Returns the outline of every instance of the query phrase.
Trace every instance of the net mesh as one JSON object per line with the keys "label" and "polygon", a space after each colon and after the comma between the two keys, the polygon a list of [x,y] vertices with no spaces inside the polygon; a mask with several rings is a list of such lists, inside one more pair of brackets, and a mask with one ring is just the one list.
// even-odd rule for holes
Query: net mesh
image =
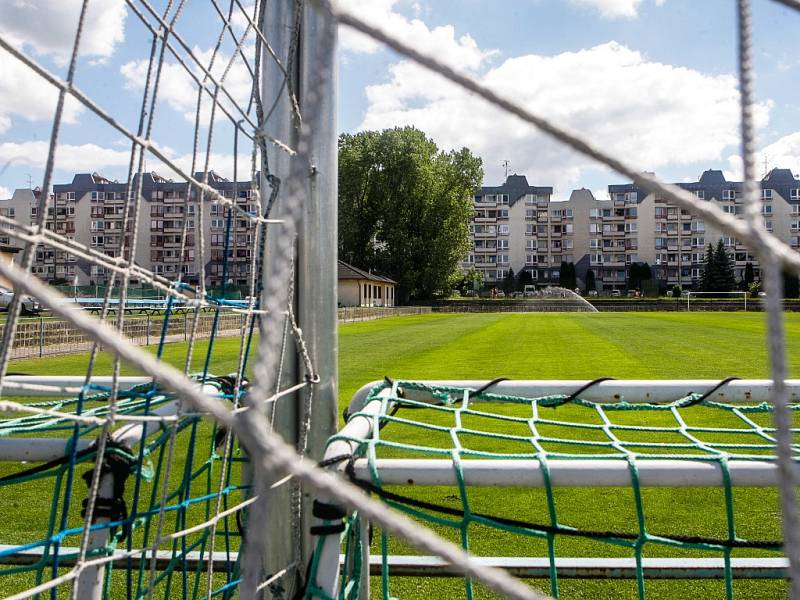
{"label": "net mesh", "polygon": [[[311,413],[326,388],[331,411],[332,352],[318,361],[321,344],[305,342],[293,310],[294,263],[313,280],[327,271],[294,254],[295,237],[306,238],[298,224],[318,182],[321,148],[335,139],[329,100],[336,21],[361,32],[616,171],[745,243],[760,257],[767,296],[774,429],[761,429],[774,439],[783,537],[794,597],[800,597],[800,532],[795,499],[791,411],[785,384],[786,364],[781,313],[781,267],[800,272],[800,256],[766,232],[759,216],[758,187],[755,181],[750,2],[738,0],[745,218],[740,219],[632,167],[441,62],[326,1],[241,3],[125,0],[129,18],[143,29],[142,47],[151,50],[142,64],[138,108],[114,115],[81,89],[79,74],[88,64],[79,57],[89,1],[82,1],[66,71],[40,63],[29,50],[0,35],[0,50],[52,86],[57,97],[36,222],[28,227],[3,216],[0,221],[26,248],[16,267],[0,263],[0,273],[16,288],[0,348],[0,380],[6,401],[2,408],[13,413],[0,441],[18,439],[39,451],[62,441],[58,464],[44,462],[37,473],[19,464],[3,467],[4,491],[33,485],[48,506],[43,518],[27,515],[28,533],[8,518],[11,550],[3,547],[2,562],[40,562],[3,568],[2,591],[13,597],[72,595],[91,588],[93,596],[214,596],[235,594],[249,598],[265,590],[291,596],[306,570],[301,483],[380,527],[383,536],[399,536],[419,550],[440,556],[471,581],[480,581],[495,592],[516,598],[541,598],[534,589],[467,557],[462,550],[480,538],[466,535],[478,512],[440,524],[458,531],[453,545],[299,457],[306,453]],[[120,248],[109,253],[78,243],[56,226],[47,229],[47,208],[60,206],[48,193],[54,180],[67,102],[78,102],[89,117],[130,144],[122,217]],[[21,390],[6,378],[24,292],[30,294],[93,341],[84,380],[72,399],[38,406],[14,401]],[[142,178],[146,160],[155,161],[184,185],[184,208],[218,205],[226,219],[220,290],[198,276],[206,268],[204,211],[196,212],[196,255],[189,253],[190,219],[184,217],[179,235],[178,267],[170,278],[136,263],[137,234],[145,215]],[[234,364],[220,370],[215,364],[223,344],[212,331],[208,342],[199,343],[195,318],[179,357],[168,362],[169,349],[160,343],[155,358],[124,338],[125,310],[109,315],[112,296],[124,307],[132,280],[144,282],[168,298],[166,315],[176,302],[195,311],[242,312],[246,319],[234,351]],[[103,270],[110,278],[99,320],[63,304],[55,292],[31,276],[37,246],[72,255]],[[193,123],[188,164],[174,159],[168,147],[171,124],[157,109],[167,71],[180,74],[191,99],[187,109]],[[222,149],[230,150],[233,181],[244,180],[260,208],[252,212],[225,195],[210,183],[213,156]],[[230,258],[234,218],[252,227],[250,270]],[[226,299],[227,278],[234,271],[248,279],[249,299],[239,305]],[[621,444],[620,430],[606,424],[605,443],[636,465],[633,444]],[[638,507],[633,550],[661,543],[648,537]],[[215,46],[203,54],[191,42],[208,34],[196,24],[213,23]],[[123,367],[148,376],[143,388],[120,385]],[[108,352],[110,381],[105,390],[90,383]],[[311,222],[312,233],[331,231],[330,223]],[[722,412],[720,407],[675,407],[681,415],[699,408]],[[86,474],[85,508],[76,490]],[[30,495],[16,495],[19,505],[35,504]],[[544,532],[548,545],[565,532]],[[227,553],[218,568],[210,551]],[[721,540],[737,535],[729,522]],[[26,514],[24,507],[3,504],[4,509]],[[706,437],[687,427],[682,436]],[[779,0],[788,7],[800,8],[796,0]]]}
{"label": "net mesh", "polygon": [[[330,444],[347,441],[353,449],[352,455],[333,457],[331,462],[350,461],[345,471],[355,484],[461,544],[465,550],[485,556],[546,556],[552,596],[559,596],[558,557],[632,557],[638,596],[645,597],[644,557],[723,558],[722,579],[726,594],[733,595],[732,556],[781,556],[780,522],[770,511],[777,505],[774,490],[735,488],[729,466],[733,460],[774,464],[776,448],[771,405],[767,402],[730,404],[709,399],[727,380],[713,388],[662,403],[643,402],[641,398],[600,403],[581,398],[588,385],[570,394],[524,397],[462,387],[411,381],[387,382],[373,387],[360,410],[348,414],[348,420],[364,416],[373,423],[366,436],[355,436],[346,429],[330,439]],[[717,465],[721,485],[713,489],[647,490],[639,474],[644,462],[678,460]],[[591,486],[591,504],[576,510],[574,503],[588,498],[582,493],[557,487],[552,474],[561,464],[576,461],[621,461],[628,484],[621,490]],[[352,513],[348,520],[346,569],[340,587],[340,597],[358,597],[358,579],[368,569],[359,516]],[[412,483],[415,471],[404,471],[384,483],[387,470],[425,459],[446,460],[447,480],[415,486],[398,485],[398,479]],[[384,598],[396,596],[389,570],[389,554],[409,555],[409,548],[383,531],[371,550],[382,558],[381,587]],[[502,490],[475,476],[473,461],[518,461]],[[463,591],[468,599],[474,596],[473,583],[465,578]],[[531,484],[530,470],[541,473],[540,485]],[[686,503],[693,511],[676,510],[675,503]],[[381,405],[378,411],[365,408],[374,401]],[[776,569],[769,576],[783,578],[782,570]],[[791,405],[796,420],[800,405]]]}
{"label": "net mesh", "polygon": [[[302,577],[300,483],[290,476],[250,460],[259,450],[258,442],[242,443],[245,420],[252,433],[275,431],[301,456],[307,451],[312,390],[320,381],[298,323],[295,268],[298,222],[309,205],[311,169],[327,171],[315,184],[327,207],[334,203],[326,148],[335,142],[321,95],[328,89],[334,35],[331,20],[324,21],[301,2],[147,2],[126,2],[126,35],[141,53],[127,91],[139,102],[117,102],[111,110],[79,88],[95,66],[82,52],[98,2],[82,1],[75,12],[71,58],[64,74],[13,39],[0,36],[0,52],[52,85],[55,111],[35,221],[28,226],[3,215],[3,226],[24,249],[16,265],[2,265],[16,292],[4,325],[0,361],[4,418],[0,422],[0,485],[5,514],[0,530],[0,595],[17,597],[251,597],[265,589],[292,595]],[[78,102],[91,142],[111,134],[126,141],[130,152],[124,184],[92,176],[115,192],[91,200],[116,240],[100,249],[76,240],[59,217],[89,199],[49,193],[61,164],[67,105]],[[20,318],[23,293],[37,297],[89,352],[60,375],[79,375],[65,390],[32,377],[21,383],[8,381],[9,360],[25,345]],[[69,274],[77,262],[105,285],[91,287],[91,297],[68,301],[30,276],[40,256],[55,257],[56,274]],[[144,301],[133,301],[132,284],[150,288],[153,319],[132,319]],[[315,31],[308,69],[300,70],[301,24]],[[325,265],[301,242],[302,259],[332,272],[335,258]],[[148,239],[146,230],[164,233],[152,218],[169,218],[170,236]],[[142,244],[160,254],[151,270],[141,265]],[[285,541],[266,551],[260,538],[271,529]],[[257,533],[244,554],[245,528],[252,513]],[[176,102],[188,123],[170,122]],[[144,373],[141,383],[130,386],[122,375]],[[320,299],[335,308],[333,285]],[[31,392],[52,397],[37,403],[26,398]],[[301,83],[313,89],[300,100],[297,90]],[[136,344],[156,345],[151,353],[136,350]],[[48,372],[32,362],[23,364],[37,372]],[[91,309],[80,314],[74,304]]]}

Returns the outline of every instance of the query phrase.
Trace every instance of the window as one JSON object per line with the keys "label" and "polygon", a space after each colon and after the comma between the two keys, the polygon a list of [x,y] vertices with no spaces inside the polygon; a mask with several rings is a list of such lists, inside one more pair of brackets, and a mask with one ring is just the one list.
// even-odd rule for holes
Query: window
{"label": "window", "polygon": [[151,223],[151,231],[158,231],[163,230],[164,226],[164,222],[160,220],[152,220]]}
{"label": "window", "polygon": [[632,222],[628,223],[625,223],[625,232],[628,233],[634,233],[638,232],[638,223],[636,222]]}
{"label": "window", "polygon": [[527,220],[534,220],[536,217],[536,211],[532,209],[526,209],[525,214],[526,221]]}
{"label": "window", "polygon": [[722,192],[722,199],[725,200],[734,200],[736,197],[736,191],[733,189],[724,189]]}
{"label": "window", "polygon": [[762,189],[761,194],[762,201],[763,200],[768,201],[772,200],[772,190],[770,189]]}
{"label": "window", "polygon": [[527,254],[526,257],[526,265],[533,265],[537,264],[537,255],[533,254]]}
{"label": "window", "polygon": [[765,204],[763,207],[763,214],[767,215],[771,215],[772,213],[772,205],[768,204]]}
{"label": "window", "polygon": [[589,233],[592,234],[596,234],[601,232],[600,224],[594,223],[590,223],[589,226]]}
{"label": "window", "polygon": [[562,242],[564,250],[565,249],[572,249],[573,247],[573,240],[571,239],[566,239]]}
{"label": "window", "polygon": [[526,235],[530,236],[535,235],[535,226],[532,224],[526,224],[526,230],[525,235]]}
{"label": "window", "polygon": [[770,220],[765,220],[764,223],[764,225],[767,231],[772,232],[773,230],[773,222]]}
{"label": "window", "polygon": [[535,250],[536,248],[536,241],[534,240],[526,240],[526,247],[525,245],[526,250]]}
{"label": "window", "polygon": [[102,221],[91,221],[90,226],[90,230],[95,232],[104,230],[104,222]]}
{"label": "window", "polygon": [[505,239],[501,240],[498,240],[497,244],[497,248],[500,249],[508,249],[509,247],[509,240]]}
{"label": "window", "polygon": [[222,216],[223,214],[223,207],[217,204],[212,204],[210,208],[210,212],[211,216]]}
{"label": "window", "polygon": [[793,200],[800,200],[800,188],[794,188],[790,190],[790,199]]}
{"label": "window", "polygon": [[497,203],[507,205],[509,201],[508,196],[507,194],[497,194]]}
{"label": "window", "polygon": [[91,245],[95,247],[102,246],[104,245],[104,236],[100,235],[95,235],[91,236]]}
{"label": "window", "polygon": [[508,235],[510,230],[509,225],[505,224],[501,224],[500,226],[499,224],[499,234],[502,235]]}
{"label": "window", "polygon": [[571,223],[566,223],[568,224],[563,225],[563,232],[566,234],[572,234],[573,232],[573,224]]}
{"label": "window", "polygon": [[508,218],[509,214],[507,209],[499,209],[497,212],[497,217],[500,218]]}
{"label": "window", "polygon": [[211,222],[210,227],[213,229],[221,229],[225,227],[225,220],[223,219],[211,219],[210,224]]}
{"label": "window", "polygon": [[601,214],[600,213],[600,209],[595,208],[591,208],[593,209],[590,209],[590,218],[600,218]]}
{"label": "window", "polygon": [[695,189],[694,194],[698,199],[704,199],[705,197],[704,190],[696,190]]}
{"label": "window", "polygon": [[601,246],[601,240],[599,239],[590,239],[590,249],[599,249]]}
{"label": "window", "polygon": [[509,256],[504,254],[502,254],[497,256],[497,262],[503,264],[507,264],[509,261]]}

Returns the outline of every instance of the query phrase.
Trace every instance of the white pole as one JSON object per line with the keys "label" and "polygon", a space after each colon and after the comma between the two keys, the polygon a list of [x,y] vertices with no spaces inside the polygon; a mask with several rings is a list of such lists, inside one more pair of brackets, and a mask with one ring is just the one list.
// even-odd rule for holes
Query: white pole
{"label": "white pole", "polygon": [[[554,459],[547,462],[552,486],[561,488],[631,487],[630,465],[626,459],[581,459]],[[640,482],[643,487],[718,487],[723,484],[723,471],[719,462],[684,459],[638,459],[636,463]],[[464,459],[460,463],[466,485],[473,487],[519,487],[540,488],[545,485],[541,462],[536,459]],[[386,485],[453,486],[458,483],[451,459],[377,459],[374,466],[380,474],[381,484]],[[777,484],[777,469],[774,461],[748,460],[731,460],[728,464],[732,487],[771,487]],[[359,480],[371,481],[371,467],[367,459],[357,459],[354,464],[355,475]],[[795,471],[800,475],[800,465],[794,464]]]}

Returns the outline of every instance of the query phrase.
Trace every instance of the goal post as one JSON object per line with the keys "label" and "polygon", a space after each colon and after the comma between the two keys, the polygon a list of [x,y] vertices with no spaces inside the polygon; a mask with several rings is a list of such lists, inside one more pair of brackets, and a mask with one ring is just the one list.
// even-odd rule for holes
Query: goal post
{"label": "goal post", "polygon": [[[553,540],[575,535],[614,545],[629,540],[633,558],[609,558],[605,556],[559,556],[551,549],[550,555],[515,557],[477,555],[476,561],[508,570],[518,577],[549,578],[556,596],[558,578],[627,578],[636,580],[642,591],[645,579],[721,579],[728,587],[735,578],[786,578],[789,561],[782,555],[734,559],[727,549],[728,538],[699,538],[675,522],[672,533],[651,534],[641,500],[642,490],[663,489],[717,488],[723,490],[731,536],[734,529],[733,489],[776,487],[780,481],[773,428],[763,426],[760,418],[775,390],[771,380],[495,380],[373,381],[356,392],[346,412],[347,423],[330,441],[324,460],[329,469],[433,527],[448,519],[497,529],[496,535],[534,535]],[[381,576],[384,592],[391,577],[456,577],[460,575],[437,557],[390,553],[384,537],[379,555],[370,555],[370,543],[363,537],[371,525],[355,513],[345,518],[346,528],[336,529],[335,499],[320,495],[316,501],[328,509],[316,519],[319,532],[312,581],[323,597],[337,597],[343,587],[369,594],[370,576]],[[549,498],[566,488],[630,489],[637,500],[639,531],[628,535],[607,531],[585,531],[561,522],[556,504],[549,499],[551,518],[540,517],[539,525],[506,518],[508,511],[478,513],[467,499],[480,494],[477,488],[545,490]],[[686,558],[645,558],[640,551],[644,544],[686,548],[698,551]],[[429,487],[450,491],[449,498],[460,498],[464,509],[438,505],[411,490]],[[752,541],[737,536],[730,544],[781,552],[781,541]],[[691,418],[704,409],[723,420],[718,426],[693,424]],[[529,446],[529,451],[492,449],[491,440]],[[800,380],[787,380],[785,386],[794,403],[800,399]],[[546,427],[581,432],[575,439],[543,432]],[[485,437],[487,442],[474,449],[460,436]],[[641,414],[632,426],[626,418],[617,424],[614,414]],[[685,442],[659,442],[657,436],[679,435]],[[661,414],[675,425],[666,426],[661,418],[652,425],[646,417]],[[327,531],[343,531],[345,555],[340,557],[340,537]],[[573,449],[549,450],[548,444],[564,447],[569,442]],[[792,463],[794,477],[800,476],[800,462]],[[600,416],[592,426],[586,415]],[[636,433],[636,440],[625,440],[626,434]],[[443,447],[431,440],[439,434]],[[397,454],[415,454],[408,458],[396,458]],[[404,432],[393,436],[393,426]]]}
{"label": "goal post", "polygon": [[747,301],[749,292],[745,291],[717,292],[687,291],[686,294],[687,298],[686,300],[687,312],[691,310],[691,297],[699,297],[706,296],[712,298],[722,296],[728,296],[735,297],[740,296],[744,299],[743,310],[747,312]]}

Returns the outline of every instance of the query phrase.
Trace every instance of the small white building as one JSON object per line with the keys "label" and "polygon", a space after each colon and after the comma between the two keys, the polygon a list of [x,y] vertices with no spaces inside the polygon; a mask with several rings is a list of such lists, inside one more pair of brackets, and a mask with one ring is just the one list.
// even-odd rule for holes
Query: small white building
{"label": "small white building", "polygon": [[364,271],[339,260],[338,265],[338,301],[340,306],[390,307],[395,306],[395,281],[387,277]]}

